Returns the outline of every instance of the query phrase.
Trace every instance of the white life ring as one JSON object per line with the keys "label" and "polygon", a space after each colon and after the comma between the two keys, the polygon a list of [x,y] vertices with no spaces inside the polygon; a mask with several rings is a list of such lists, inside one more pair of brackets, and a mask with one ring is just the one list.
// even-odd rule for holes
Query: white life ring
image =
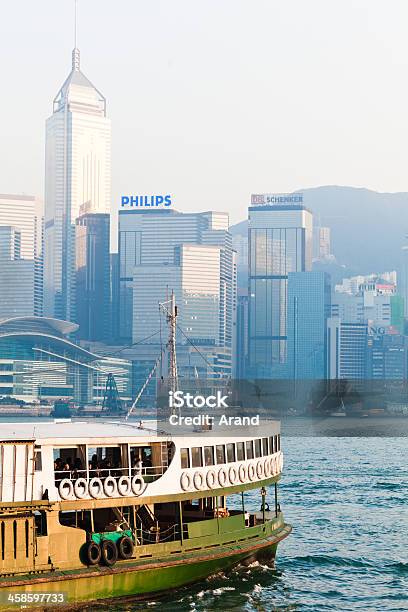
{"label": "white life ring", "polygon": [[102,482],[100,478],[95,477],[90,480],[89,485],[89,493],[91,497],[96,498],[94,499],[101,498],[103,495],[103,486]]}
{"label": "white life ring", "polygon": [[181,475],[180,480],[180,484],[183,491],[186,491],[190,489],[191,487],[191,475],[187,472],[183,472]]}
{"label": "white life ring", "polygon": [[132,493],[131,480],[129,476],[122,476],[119,478],[118,485],[118,491],[121,496],[130,496]]}
{"label": "white life ring", "polygon": [[274,454],[271,458],[270,462],[271,472],[271,473],[274,477],[277,473],[276,457]]}
{"label": "white life ring", "polygon": [[117,497],[118,495],[118,488],[116,480],[112,476],[108,476],[104,481],[103,486],[105,495],[108,497]]}
{"label": "white life ring", "polygon": [[221,487],[223,487],[227,485],[228,483],[228,477],[226,469],[223,467],[221,467],[218,472],[218,480]]}
{"label": "white life ring", "polygon": [[206,482],[209,489],[211,489],[215,488],[218,484],[216,472],[212,469],[209,469],[206,475]]}
{"label": "white life ring", "polygon": [[193,481],[194,487],[198,490],[202,490],[205,486],[205,481],[203,473],[199,471],[194,472]]}
{"label": "white life ring", "polygon": [[256,469],[255,464],[251,462],[248,466],[248,476],[250,481],[254,481],[256,478]]}
{"label": "white life ring", "polygon": [[262,460],[259,460],[257,463],[256,468],[256,472],[258,479],[262,479],[264,476],[264,465]]}
{"label": "white life ring", "polygon": [[264,473],[266,478],[267,478],[271,475],[270,460],[268,457],[264,462]]}
{"label": "white life ring", "polygon": [[143,477],[140,475],[134,475],[132,479],[131,484],[131,488],[134,495],[137,496],[141,494],[143,492],[145,483]]}
{"label": "white life ring", "polygon": [[74,491],[75,495],[78,499],[83,499],[89,495],[88,484],[87,480],[85,478],[81,477],[75,481],[74,487]]}
{"label": "white life ring", "polygon": [[279,472],[282,472],[283,468],[283,454],[281,451],[279,454]]}
{"label": "white life ring", "polygon": [[67,478],[64,478],[60,483],[58,489],[61,499],[65,500],[72,499],[74,491],[74,486],[72,481]]}
{"label": "white life ring", "polygon": [[238,473],[239,479],[241,483],[244,483],[247,479],[248,476],[247,469],[246,465],[243,463],[239,465]]}
{"label": "white life ring", "polygon": [[231,484],[232,485],[236,484],[238,477],[238,475],[236,467],[232,466],[229,469],[228,473],[228,477]]}

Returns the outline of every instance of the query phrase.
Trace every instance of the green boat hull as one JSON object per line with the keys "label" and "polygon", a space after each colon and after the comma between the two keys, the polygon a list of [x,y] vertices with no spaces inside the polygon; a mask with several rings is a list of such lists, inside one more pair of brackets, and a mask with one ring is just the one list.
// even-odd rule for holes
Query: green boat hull
{"label": "green boat hull", "polygon": [[[230,543],[218,544],[187,550],[185,546],[179,551],[164,556],[118,562],[113,568],[102,567],[84,568],[70,571],[49,573],[45,575],[13,577],[12,579],[3,578],[0,582],[0,592],[29,593],[64,593],[66,607],[70,609],[79,604],[92,601],[121,598],[146,599],[152,595],[164,593],[204,579],[215,573],[227,570],[238,564],[257,559],[274,560],[278,543],[290,533],[291,529],[289,525],[283,524],[278,529],[268,533],[269,529],[256,529],[258,533],[242,541],[236,540]],[[1,610],[16,610],[15,605],[7,607],[3,596]]]}

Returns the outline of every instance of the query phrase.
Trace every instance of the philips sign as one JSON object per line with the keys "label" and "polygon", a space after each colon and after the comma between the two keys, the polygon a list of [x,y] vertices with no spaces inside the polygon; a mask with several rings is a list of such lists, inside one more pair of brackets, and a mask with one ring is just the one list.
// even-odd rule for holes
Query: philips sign
{"label": "philips sign", "polygon": [[163,207],[168,207],[172,204],[170,195],[139,195],[135,196],[121,196],[121,206],[124,207],[128,206],[131,207],[156,207],[154,208],[165,206]]}
{"label": "philips sign", "polygon": [[268,205],[303,204],[303,193],[298,193],[294,194],[251,194],[251,205]]}

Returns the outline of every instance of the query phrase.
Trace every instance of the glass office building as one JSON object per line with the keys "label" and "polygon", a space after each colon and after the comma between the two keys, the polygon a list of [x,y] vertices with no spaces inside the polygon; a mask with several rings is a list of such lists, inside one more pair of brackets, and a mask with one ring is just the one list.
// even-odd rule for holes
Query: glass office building
{"label": "glass office building", "polygon": [[110,215],[101,213],[85,213],[76,219],[76,232],[75,236],[76,256],[75,264],[76,268],[76,321],[79,325],[78,337],[83,340],[106,342],[111,339],[111,293],[110,270]]}
{"label": "glass office building", "polygon": [[330,276],[323,272],[289,272],[288,277],[288,305],[287,328],[288,358],[288,377],[293,380],[322,380],[326,378],[327,357],[326,353],[327,341],[327,321],[330,315],[331,291]]}
{"label": "glass office building", "polygon": [[[135,346],[133,359],[140,362],[137,367],[141,378],[154,362],[160,350],[159,330],[162,329],[162,341],[166,342],[167,332],[165,319],[159,317],[159,302],[164,302],[173,289],[178,307],[178,329],[177,345],[179,370],[186,370],[193,374],[207,376],[210,370],[222,376],[231,376],[232,367],[233,328],[235,320],[236,298],[236,266],[229,227],[228,214],[215,212],[185,213],[167,209],[157,210],[134,209],[119,211],[120,309],[120,328],[122,340],[129,340],[143,344]],[[200,346],[201,356],[191,345]]]}
{"label": "glass office building", "polygon": [[[287,378],[287,295],[288,273],[293,272],[302,272],[310,270],[312,265],[313,221],[312,214],[303,204],[302,194],[294,196],[255,196],[263,199],[264,203],[252,205],[249,209],[249,221],[248,225],[249,239],[249,327],[248,350],[248,375],[260,378]],[[295,202],[280,203],[291,198]]]}

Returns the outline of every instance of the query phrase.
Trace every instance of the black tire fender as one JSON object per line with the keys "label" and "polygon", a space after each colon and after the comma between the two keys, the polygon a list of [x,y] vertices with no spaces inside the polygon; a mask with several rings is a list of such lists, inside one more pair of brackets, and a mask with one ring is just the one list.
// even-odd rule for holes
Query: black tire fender
{"label": "black tire fender", "polygon": [[119,557],[123,559],[129,559],[133,556],[134,548],[134,544],[131,538],[127,536],[123,536],[119,541],[118,543],[118,547]]}
{"label": "black tire fender", "polygon": [[111,540],[103,540],[101,546],[101,560],[104,565],[110,567],[114,565],[118,559],[118,550],[116,544]]}
{"label": "black tire fender", "polygon": [[101,558],[101,548],[98,544],[91,540],[87,543],[85,552],[87,564],[92,566],[96,565],[100,562]]}

